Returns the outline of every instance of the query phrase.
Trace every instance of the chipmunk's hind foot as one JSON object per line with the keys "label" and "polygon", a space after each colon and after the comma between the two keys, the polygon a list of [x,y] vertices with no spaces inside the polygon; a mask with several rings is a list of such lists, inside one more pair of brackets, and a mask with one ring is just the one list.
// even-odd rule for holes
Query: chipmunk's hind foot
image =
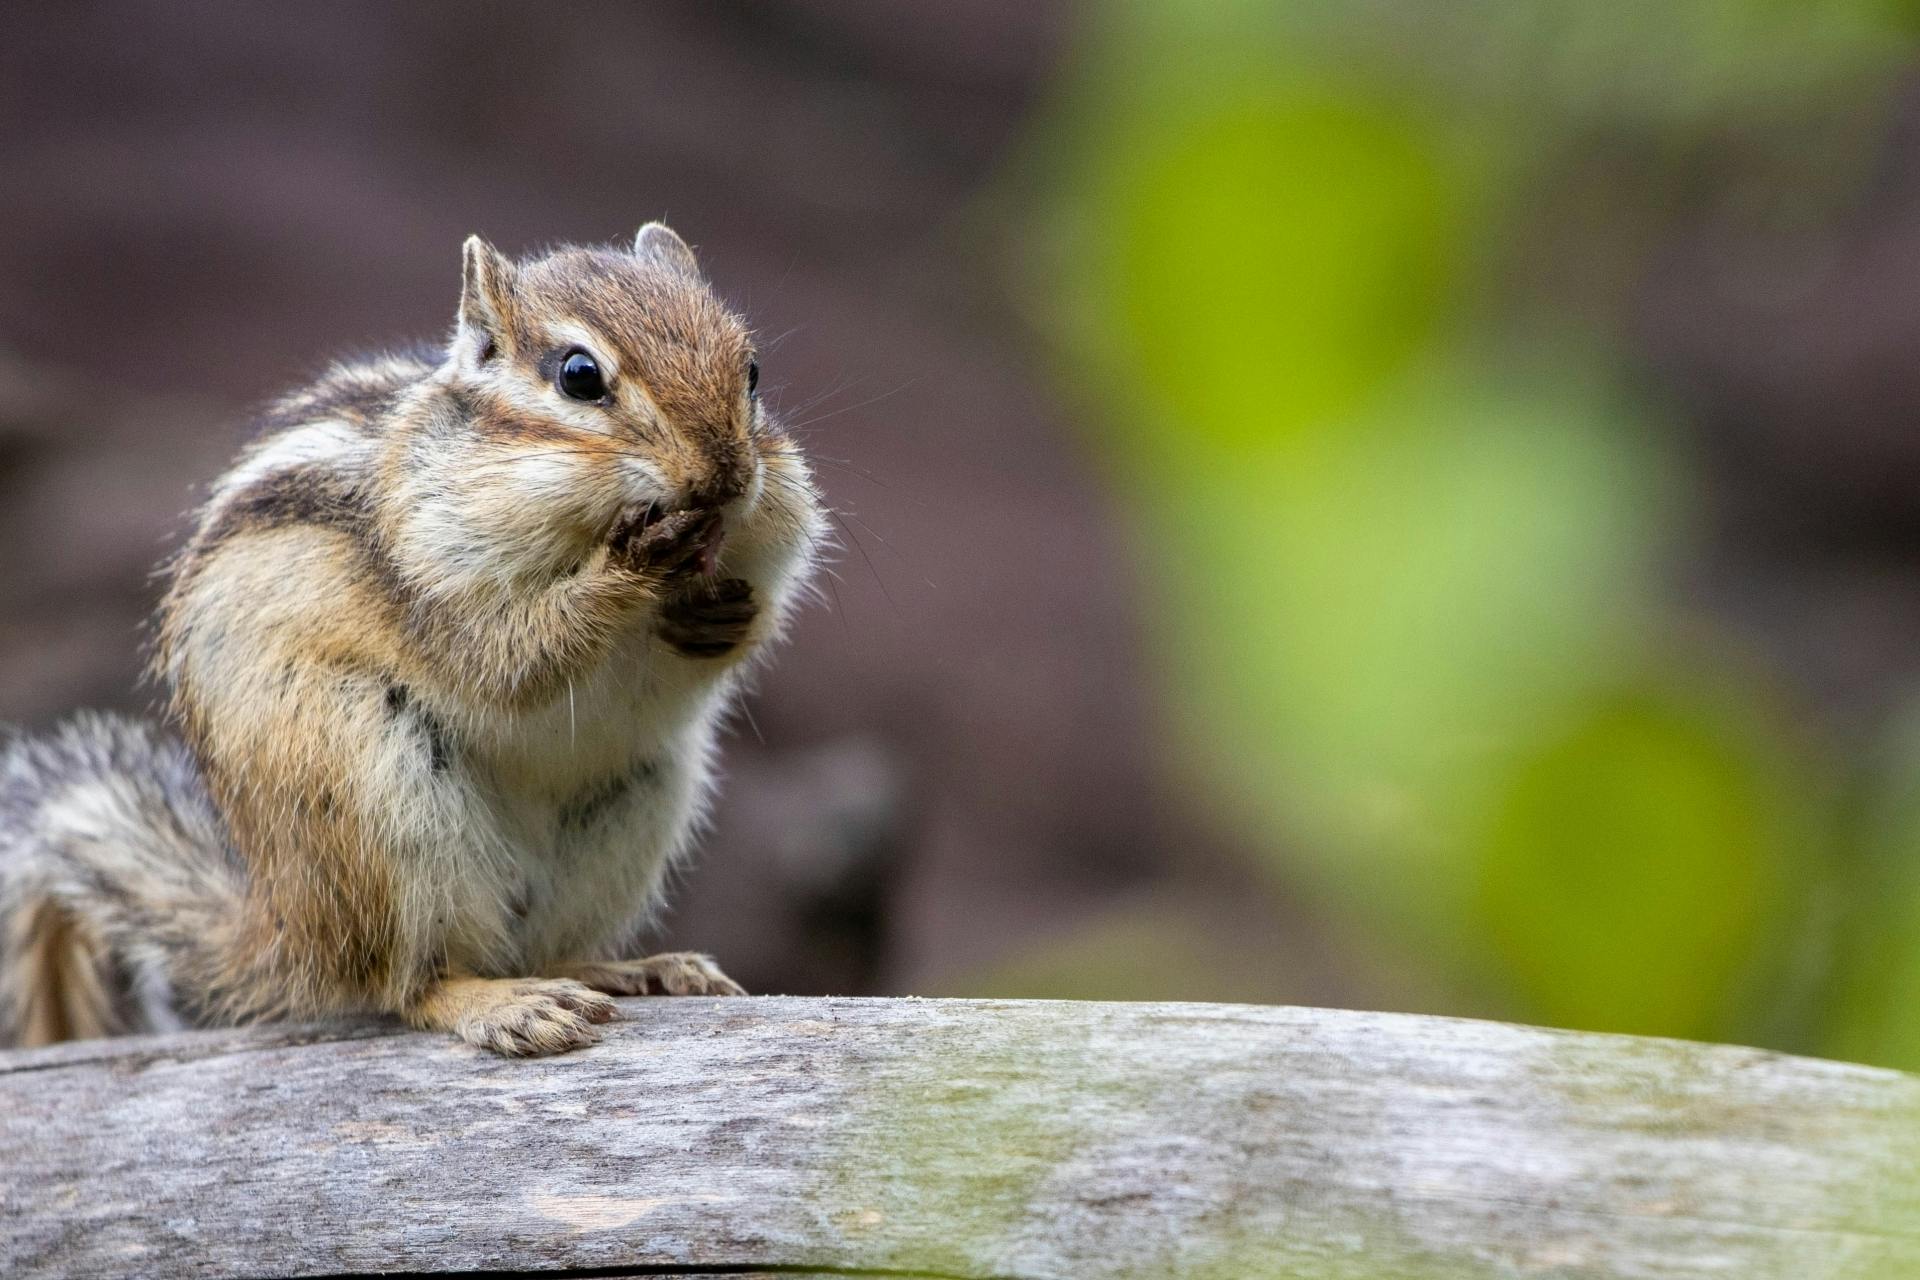
{"label": "chipmunk's hind foot", "polygon": [[740,996],[746,994],[743,988],[724,973],[709,955],[691,952],[669,952],[636,960],[589,963],[569,967],[564,974],[599,991],[622,996],[665,995],[676,996]]}
{"label": "chipmunk's hind foot", "polygon": [[508,1057],[541,1056],[583,1047],[599,1040],[598,1024],[611,1020],[618,1010],[611,999],[579,983],[564,979],[504,979],[450,978],[435,983],[408,1014],[415,1026],[448,1030],[469,1043]]}

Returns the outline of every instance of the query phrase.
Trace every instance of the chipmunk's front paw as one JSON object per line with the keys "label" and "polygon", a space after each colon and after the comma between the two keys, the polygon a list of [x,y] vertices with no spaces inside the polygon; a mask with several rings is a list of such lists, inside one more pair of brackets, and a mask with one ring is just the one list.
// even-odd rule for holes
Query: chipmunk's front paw
{"label": "chipmunk's front paw", "polygon": [[418,1021],[447,1028],[469,1043],[506,1056],[533,1056],[560,1053],[596,1042],[600,1036],[596,1026],[613,1018],[617,1011],[612,999],[580,982],[563,979],[470,979],[449,981],[428,1000]]}
{"label": "chipmunk's front paw", "polygon": [[695,657],[719,657],[728,654],[746,640],[759,609],[750,584],[742,578],[727,578],[716,582],[698,581],[662,603],[658,629],[662,639],[681,653]]}
{"label": "chipmunk's front paw", "polygon": [[591,963],[572,967],[566,972],[580,983],[611,995],[740,996],[747,994],[742,987],[724,974],[710,956],[689,952],[661,953],[638,960]]}
{"label": "chipmunk's front paw", "polygon": [[713,511],[686,510],[662,514],[656,507],[650,506],[633,511],[613,530],[608,543],[613,562],[632,572],[655,575],[664,580],[692,572],[707,558],[721,536],[721,517]]}

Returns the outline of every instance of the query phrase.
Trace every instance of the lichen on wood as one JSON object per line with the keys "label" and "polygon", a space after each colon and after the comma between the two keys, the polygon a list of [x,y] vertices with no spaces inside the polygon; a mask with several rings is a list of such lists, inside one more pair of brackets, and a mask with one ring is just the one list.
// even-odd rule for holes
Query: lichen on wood
{"label": "lichen on wood", "polygon": [[381,1027],[285,1027],[88,1042],[0,1055],[0,1275],[204,1277],[566,1270],[687,1275],[702,1267],[1033,1280],[1170,1277],[1228,1280],[1466,1276],[1868,1278],[1920,1275],[1920,1078],[1751,1050],[1401,1015],[1248,1006],[782,998],[626,1001],[602,1045],[551,1059],[506,1061],[437,1036]]}

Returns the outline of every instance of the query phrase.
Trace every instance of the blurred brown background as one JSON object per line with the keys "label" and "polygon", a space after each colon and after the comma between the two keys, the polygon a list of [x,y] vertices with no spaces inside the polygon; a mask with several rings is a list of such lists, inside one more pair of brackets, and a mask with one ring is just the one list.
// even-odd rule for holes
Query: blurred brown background
{"label": "blurred brown background", "polygon": [[763,334],[767,392],[803,429],[844,529],[829,606],[809,612],[734,736],[716,830],[676,900],[672,940],[716,951],[753,990],[794,992],[922,991],[953,982],[1120,899],[1209,874],[1189,827],[1155,797],[1133,601],[1111,520],[998,288],[1001,264],[955,246],[951,228],[1000,161],[1061,54],[1071,18],[1063,6],[1005,2],[928,7],[877,4],[269,7],[228,4],[52,5],[8,19],[0,169],[0,534],[0,719],[40,727],[77,706],[137,708],[140,630],[157,594],[150,572],[183,533],[183,513],[244,438],[249,408],[343,355],[443,333],[452,322],[460,239],[477,230],[511,253],[558,240],[613,240],[662,215],[696,244],[715,283]]}
{"label": "blurred brown background", "polygon": [[[1031,143],[1096,24],[1091,6],[985,0],[918,5],[848,2],[268,6],[171,2],[13,7],[0,51],[0,720],[38,728],[77,706],[141,708],[140,629],[158,593],[150,572],[184,533],[183,514],[245,436],[248,409],[342,355],[445,332],[453,315],[460,239],[478,231],[511,253],[557,240],[613,240],[662,215],[697,246],[718,288],[756,322],[771,401],[802,426],[844,530],[828,605],[808,612],[733,736],[715,830],[677,897],[668,941],[711,950],[756,991],[1172,995],[1500,1012],[1506,1006],[1429,978],[1422,954],[1320,907],[1290,873],[1245,857],[1252,836],[1177,778],[1153,652],[1152,532],[1079,421],[1096,417],[1023,301],[1044,292],[1018,211],[1042,150]],[[1842,793],[1920,667],[1920,360],[1920,78],[1906,71],[1856,121],[1862,160],[1849,198],[1816,228],[1741,218],[1679,185],[1634,215],[1632,264],[1593,286],[1583,218],[1644,172],[1643,137],[1596,128],[1528,190],[1530,234],[1502,246],[1507,298],[1602,314],[1621,341],[1628,380],[1664,409],[1666,438],[1693,466],[1663,589],[1682,625],[1697,617],[1775,677],[1806,731],[1832,746]]]}

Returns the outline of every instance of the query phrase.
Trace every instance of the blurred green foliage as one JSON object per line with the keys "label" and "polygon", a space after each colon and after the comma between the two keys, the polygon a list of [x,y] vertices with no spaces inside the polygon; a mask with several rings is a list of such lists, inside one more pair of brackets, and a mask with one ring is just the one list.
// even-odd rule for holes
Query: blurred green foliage
{"label": "blurred green foliage", "polygon": [[1697,484],[1659,406],[1634,390],[1621,350],[1621,309],[1675,211],[1701,201],[1748,225],[1816,226],[1840,212],[1864,167],[1908,38],[1903,8],[1879,3],[1381,5],[1125,0],[1102,8],[1023,171],[1039,198],[1035,311],[1056,331],[1137,542],[1177,735],[1170,765],[1235,819],[1287,880],[1315,885],[1327,910],[1434,969],[1465,1009],[1582,1028],[1758,1041],[1920,1067],[1920,810],[1903,794],[1867,824],[1835,800],[1841,772],[1775,677],[1687,612],[1671,581]]}
{"label": "blurred green foliage", "polygon": [[1558,1025],[1737,1038],[1743,1031],[1727,998],[1752,971],[1755,948],[1779,928],[1786,897],[1805,877],[1806,833],[1793,808],[1797,798],[1793,770],[1768,757],[1774,746],[1757,726],[1732,724],[1714,709],[1643,687],[1629,687],[1586,706],[1546,740],[1533,742],[1504,778],[1493,818],[1473,850],[1480,879],[1476,916],[1492,954],[1530,1010]]}
{"label": "blurred green foliage", "polygon": [[1920,1070],[1920,703],[1904,709],[1868,782],[1850,844],[1853,857],[1846,869],[1855,889],[1843,922],[1824,1045],[1836,1056]]}

